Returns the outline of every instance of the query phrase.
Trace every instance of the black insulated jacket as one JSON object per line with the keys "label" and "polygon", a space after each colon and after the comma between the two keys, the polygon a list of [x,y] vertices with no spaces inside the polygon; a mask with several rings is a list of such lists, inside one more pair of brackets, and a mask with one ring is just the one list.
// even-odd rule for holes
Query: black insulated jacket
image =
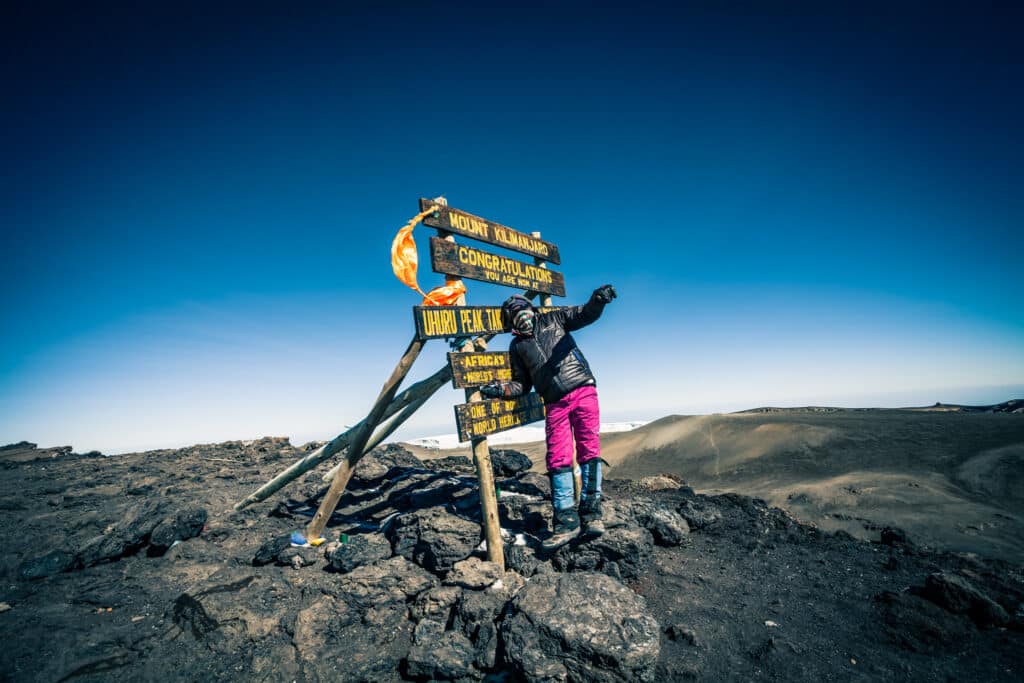
{"label": "black insulated jacket", "polygon": [[596,321],[603,311],[605,304],[592,300],[586,304],[538,314],[535,319],[533,336],[527,337],[517,337],[512,343],[509,350],[512,379],[507,385],[507,391],[510,396],[519,396],[528,393],[533,386],[546,404],[555,402],[573,390],[585,385],[596,385],[596,380],[587,362],[570,333]]}

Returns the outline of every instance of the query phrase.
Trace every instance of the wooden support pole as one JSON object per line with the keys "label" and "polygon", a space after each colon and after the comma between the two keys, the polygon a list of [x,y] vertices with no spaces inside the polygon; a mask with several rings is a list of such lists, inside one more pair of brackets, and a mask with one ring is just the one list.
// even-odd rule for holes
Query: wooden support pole
{"label": "wooden support pole", "polygon": [[[433,393],[423,396],[408,405],[392,418],[381,426],[364,448],[364,455],[372,451],[398,428],[407,419],[419,409],[430,397]],[[326,483],[330,482],[341,467],[341,462],[322,476],[322,481]]]}
{"label": "wooden support pole", "polygon": [[384,385],[373,407],[352,439],[345,458],[316,513],[306,528],[306,538],[311,541],[320,538],[329,518],[333,513],[358,462],[362,456],[366,445],[380,421],[385,411],[397,392],[398,387],[408,373],[426,342],[414,336],[403,356]]}
{"label": "wooden support pole", "polygon": [[[503,545],[497,508],[497,498],[487,439],[484,437],[471,439],[474,464],[477,470],[481,509],[481,521],[487,546],[488,561],[497,564],[503,572],[505,568]],[[486,350],[486,342],[478,339],[463,346],[460,351],[465,352],[482,351]],[[465,394],[467,402],[477,402],[483,399],[478,389],[467,389]],[[465,294],[456,301],[456,306],[466,306]],[[446,234],[444,240],[455,242],[453,234]]]}
{"label": "wooden support pole", "polygon": [[[256,491],[234,505],[234,510],[240,510],[253,503],[265,500],[292,481],[345,449],[349,444],[353,435],[365,424],[365,419],[335,438],[294,463]],[[446,364],[431,376],[411,386],[396,397],[384,412],[381,419],[387,419],[401,412],[401,417],[396,417],[392,424],[395,429],[413,413],[404,410],[415,404],[419,407],[443,386],[452,380],[451,368]]]}

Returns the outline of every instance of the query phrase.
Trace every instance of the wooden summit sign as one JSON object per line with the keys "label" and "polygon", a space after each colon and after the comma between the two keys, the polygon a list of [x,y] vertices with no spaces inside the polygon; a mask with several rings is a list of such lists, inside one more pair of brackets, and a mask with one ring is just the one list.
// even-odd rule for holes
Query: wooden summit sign
{"label": "wooden summit sign", "polygon": [[462,442],[511,429],[544,419],[545,415],[545,407],[541,398],[534,391],[515,399],[495,399],[456,405],[455,410],[459,438]]}
{"label": "wooden summit sign", "polygon": [[558,248],[555,244],[502,225],[427,199],[420,199],[420,210],[423,211],[431,207],[435,208],[435,214],[423,218],[423,225],[458,234],[511,250],[530,255],[555,264],[561,263]]}
{"label": "wooden summit sign", "polygon": [[454,388],[468,388],[481,386],[489,383],[511,381],[512,375],[508,352],[461,352],[447,354],[452,373],[452,383]]}
{"label": "wooden summit sign", "polygon": [[564,275],[532,264],[447,241],[433,236],[430,240],[432,268],[435,272],[467,278],[480,281],[565,297]]}
{"label": "wooden summit sign", "polygon": [[[421,340],[444,338],[452,338],[491,334],[500,334],[507,331],[503,326],[501,320],[501,308],[497,306],[417,306],[413,309],[417,338]],[[562,308],[552,306],[550,307],[537,307],[538,312],[544,313]]]}

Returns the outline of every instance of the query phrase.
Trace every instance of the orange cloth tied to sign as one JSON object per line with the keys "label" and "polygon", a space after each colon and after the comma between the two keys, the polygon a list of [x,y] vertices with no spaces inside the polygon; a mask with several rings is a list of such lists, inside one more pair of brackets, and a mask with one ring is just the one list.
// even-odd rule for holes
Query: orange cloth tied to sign
{"label": "orange cloth tied to sign", "polygon": [[421,212],[400,229],[394,238],[391,249],[391,261],[394,274],[402,283],[424,296],[423,306],[453,305],[467,290],[461,280],[451,278],[443,285],[425,293],[420,289],[417,282],[418,254],[412,234],[414,227],[428,215],[434,212],[436,208],[432,207]]}

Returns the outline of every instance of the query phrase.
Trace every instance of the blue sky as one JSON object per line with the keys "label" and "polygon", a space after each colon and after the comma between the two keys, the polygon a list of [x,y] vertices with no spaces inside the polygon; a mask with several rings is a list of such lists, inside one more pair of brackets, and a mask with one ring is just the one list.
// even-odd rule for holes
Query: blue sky
{"label": "blue sky", "polygon": [[[418,298],[391,276],[389,242],[425,196],[446,195],[452,205],[526,231],[537,230],[561,247],[570,304],[607,281],[622,295],[578,340],[598,374],[604,417],[613,420],[807,403],[860,406],[999,401],[1024,394],[1024,309],[1019,296],[1024,196],[1021,11],[973,6],[957,10],[878,4],[839,6],[708,3],[670,11],[654,6],[513,5],[505,8],[351,5],[344,8],[209,10],[195,4],[148,10],[84,7],[57,14],[7,9],[1,65],[8,95],[1,135],[6,179],[0,191],[0,259],[6,278],[0,297],[0,442],[28,440],[111,452],[279,433],[300,441],[331,436],[363,416],[412,334],[410,308]],[[399,436],[451,432],[458,392],[443,389]],[[426,376],[443,363],[443,344],[430,343],[412,376]],[[498,304],[509,292],[470,282],[470,304]],[[419,227],[424,289],[443,281],[426,264],[427,228]]]}

